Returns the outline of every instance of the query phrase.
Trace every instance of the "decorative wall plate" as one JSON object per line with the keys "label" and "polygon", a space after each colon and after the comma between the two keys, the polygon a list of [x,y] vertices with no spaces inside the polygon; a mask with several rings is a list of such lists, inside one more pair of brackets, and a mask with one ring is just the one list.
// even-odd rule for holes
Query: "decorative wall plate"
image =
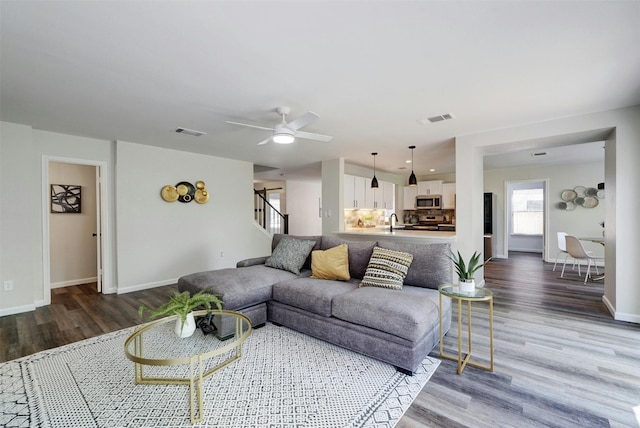
{"label": "decorative wall plate", "polygon": [[604,189],[600,189],[602,190],[598,190],[597,195],[598,198],[600,199],[604,199],[605,197],[605,193]]}
{"label": "decorative wall plate", "polygon": [[567,211],[571,211],[575,210],[576,206],[577,205],[572,202],[567,202],[566,212]]}
{"label": "decorative wall plate", "polygon": [[590,196],[594,197],[597,196],[598,191],[596,188],[590,187],[585,190],[585,194],[586,196]]}
{"label": "decorative wall plate", "polygon": [[209,199],[209,195],[208,191],[204,189],[198,188],[195,192],[195,196],[194,198],[197,203],[202,204],[206,203]]}
{"label": "decorative wall plate", "polygon": [[179,182],[176,186],[177,191],[178,195],[178,201],[185,203],[191,202],[193,200],[195,193],[195,188],[192,183],[186,182]]}
{"label": "decorative wall plate", "polygon": [[585,199],[584,197],[576,197],[573,202],[577,205],[581,205],[581,207],[584,203]]}
{"label": "decorative wall plate", "polygon": [[196,181],[196,183],[195,184],[197,189],[203,189],[205,188],[205,184],[204,181],[203,181],[199,180],[201,181]]}
{"label": "decorative wall plate", "polygon": [[161,195],[162,199],[168,202],[173,202],[177,200],[178,200],[179,195],[175,186],[167,185],[165,185],[161,190]]}
{"label": "decorative wall plate", "polygon": [[585,196],[585,194],[586,188],[583,186],[576,186],[574,189],[575,193],[576,191],[577,196]]}
{"label": "decorative wall plate", "polygon": [[583,207],[586,208],[591,208],[596,207],[599,203],[598,199],[596,197],[592,196],[588,196],[584,198],[584,202],[582,204]]}
{"label": "decorative wall plate", "polygon": [[561,199],[566,202],[572,201],[578,196],[575,190],[564,190],[561,194]]}

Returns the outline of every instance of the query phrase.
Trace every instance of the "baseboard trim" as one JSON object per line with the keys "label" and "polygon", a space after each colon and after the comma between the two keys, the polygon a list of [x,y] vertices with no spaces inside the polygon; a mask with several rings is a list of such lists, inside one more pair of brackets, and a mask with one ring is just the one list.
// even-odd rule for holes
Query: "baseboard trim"
{"label": "baseboard trim", "polygon": [[17,314],[27,312],[34,311],[36,308],[35,304],[31,304],[27,305],[12,307],[4,309],[0,309],[0,316],[4,316]]}
{"label": "baseboard trim", "polygon": [[640,315],[635,314],[621,313],[616,311],[614,306],[606,296],[603,296],[602,299],[603,302],[615,320],[629,322],[633,323],[640,324]]}
{"label": "baseboard trim", "polygon": [[118,287],[117,294],[123,294],[131,292],[140,291],[157,287],[175,284],[177,283],[177,277],[176,279],[172,279],[149,283],[125,287]]}
{"label": "baseboard trim", "polygon": [[71,280],[62,282],[52,283],[51,284],[50,288],[52,289],[65,287],[69,286],[73,286],[85,284],[90,283],[97,282],[97,277],[90,277],[92,278],[87,278]]}

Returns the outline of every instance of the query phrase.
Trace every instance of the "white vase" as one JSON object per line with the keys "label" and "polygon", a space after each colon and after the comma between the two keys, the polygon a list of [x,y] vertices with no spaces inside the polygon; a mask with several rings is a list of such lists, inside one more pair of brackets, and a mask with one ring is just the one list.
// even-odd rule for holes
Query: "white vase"
{"label": "white vase", "polygon": [[459,279],[459,290],[462,292],[467,293],[471,293],[475,291],[475,283],[474,279],[462,280],[464,279]]}
{"label": "white vase", "polygon": [[186,320],[183,325],[180,317],[178,316],[177,321],[176,319],[175,333],[178,337],[183,338],[191,337],[196,329],[196,325],[194,317],[193,312],[187,314]]}

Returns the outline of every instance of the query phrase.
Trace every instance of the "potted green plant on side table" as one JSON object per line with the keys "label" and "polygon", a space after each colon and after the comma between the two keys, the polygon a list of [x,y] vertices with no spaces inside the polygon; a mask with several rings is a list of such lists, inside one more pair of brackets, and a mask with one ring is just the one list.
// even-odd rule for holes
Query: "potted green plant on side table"
{"label": "potted green plant on side table", "polygon": [[450,258],[454,264],[457,273],[459,278],[459,288],[461,292],[470,293],[475,291],[475,286],[474,273],[484,264],[480,262],[481,253],[480,255],[476,250],[467,263],[466,262],[458,250],[457,255],[451,251]]}
{"label": "potted green plant on side table", "polygon": [[178,315],[175,330],[176,335],[182,338],[190,337],[194,332],[196,328],[196,324],[193,314],[193,310],[203,305],[209,313],[213,302],[220,311],[222,308],[222,302],[216,295],[202,291],[191,296],[188,291],[180,293],[176,291],[168,302],[155,309],[152,309],[145,305],[140,306],[138,310],[140,317],[147,310],[150,314],[149,319],[151,320],[163,316]]}

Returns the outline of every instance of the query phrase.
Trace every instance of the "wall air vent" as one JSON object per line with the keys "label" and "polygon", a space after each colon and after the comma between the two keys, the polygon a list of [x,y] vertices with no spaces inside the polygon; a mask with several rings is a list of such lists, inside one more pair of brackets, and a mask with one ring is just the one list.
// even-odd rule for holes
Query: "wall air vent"
{"label": "wall air vent", "polygon": [[198,137],[207,134],[204,132],[190,129],[182,127],[175,128],[175,132],[178,133],[194,136]]}
{"label": "wall air vent", "polygon": [[434,123],[453,119],[456,117],[451,113],[446,113],[446,114],[430,117],[426,119],[419,119],[418,122],[424,125],[428,123]]}

